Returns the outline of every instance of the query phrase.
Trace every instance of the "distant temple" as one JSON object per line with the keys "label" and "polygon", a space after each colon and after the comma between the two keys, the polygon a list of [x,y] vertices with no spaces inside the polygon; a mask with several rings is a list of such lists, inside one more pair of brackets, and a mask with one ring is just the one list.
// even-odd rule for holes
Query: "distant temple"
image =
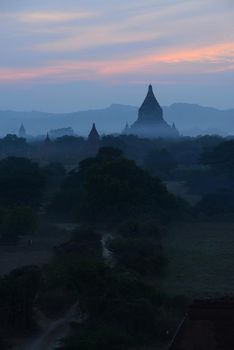
{"label": "distant temple", "polygon": [[129,128],[125,127],[124,134],[131,134],[136,135],[140,137],[155,138],[161,137],[166,138],[174,138],[179,137],[179,133],[174,124],[171,126],[164,120],[163,115],[163,111],[156,98],[153,91],[152,85],[149,85],[148,92],[146,97],[142,105],[139,110],[138,114],[138,118],[134,124]]}
{"label": "distant temple", "polygon": [[54,143],[49,136],[48,132],[46,136],[46,137],[40,147],[39,152],[39,158],[43,161],[47,162],[51,160],[55,155],[55,147]]}
{"label": "distant temple", "polygon": [[22,123],[19,130],[18,135],[20,138],[26,138],[27,136],[25,128],[23,124],[24,123]]}
{"label": "distant temple", "polygon": [[86,152],[88,156],[96,156],[97,153],[99,149],[100,143],[100,136],[96,128],[95,124],[94,122],[91,130],[88,136],[86,145],[85,146],[85,154]]}
{"label": "distant temple", "polygon": [[99,145],[100,138],[99,133],[98,134],[96,127],[94,122],[91,130],[88,136],[88,140],[87,140],[89,144],[96,145],[98,144]]}
{"label": "distant temple", "polygon": [[74,130],[70,127],[66,127],[66,128],[53,129],[49,131],[49,134],[52,139],[54,139],[65,136],[75,136]]}
{"label": "distant temple", "polygon": [[126,123],[125,127],[122,132],[123,134],[128,135],[130,132],[130,128],[128,123]]}
{"label": "distant temple", "polygon": [[50,138],[48,132],[46,136],[46,137],[43,143],[43,146],[48,149],[49,147],[50,149],[52,144],[53,144],[51,139]]}

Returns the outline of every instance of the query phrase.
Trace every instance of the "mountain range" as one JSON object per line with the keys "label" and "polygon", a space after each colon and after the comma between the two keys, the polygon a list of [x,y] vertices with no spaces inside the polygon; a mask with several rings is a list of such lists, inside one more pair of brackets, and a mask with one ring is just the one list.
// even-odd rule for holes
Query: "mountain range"
{"label": "mountain range", "polygon": [[[51,129],[67,127],[72,127],[77,135],[86,136],[91,128],[93,122],[95,122],[98,130],[101,134],[118,133],[122,130],[127,122],[131,125],[137,118],[138,107],[118,104],[113,104],[108,107],[103,109],[82,111],[64,114],[54,113],[47,113],[35,111],[30,112],[0,111],[0,134],[2,136],[8,133],[17,133],[21,123],[23,122],[28,134],[34,135],[39,134],[44,134]],[[204,107],[196,104],[176,103],[168,107],[163,107],[165,120],[170,124],[174,122],[176,126],[183,135],[194,136],[208,134],[219,134],[223,136],[234,134],[234,109],[225,110],[221,110],[209,107]]]}

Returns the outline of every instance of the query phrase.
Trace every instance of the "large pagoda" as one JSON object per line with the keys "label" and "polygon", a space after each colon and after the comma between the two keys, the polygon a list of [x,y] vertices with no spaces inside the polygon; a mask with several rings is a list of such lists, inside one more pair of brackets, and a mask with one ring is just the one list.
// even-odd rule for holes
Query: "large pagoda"
{"label": "large pagoda", "polygon": [[171,126],[164,120],[163,115],[163,111],[156,98],[153,91],[152,85],[149,85],[148,92],[146,97],[138,112],[138,118],[134,124],[131,127],[128,133],[131,134],[136,135],[140,137],[155,138],[161,137],[166,138],[172,138],[179,137],[179,133],[175,126]]}

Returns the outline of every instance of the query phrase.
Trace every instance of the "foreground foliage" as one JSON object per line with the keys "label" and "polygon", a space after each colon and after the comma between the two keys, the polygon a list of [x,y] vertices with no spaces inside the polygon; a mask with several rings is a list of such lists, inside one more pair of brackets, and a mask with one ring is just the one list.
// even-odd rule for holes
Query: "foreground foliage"
{"label": "foreground foliage", "polygon": [[100,149],[96,158],[87,159],[81,162],[78,168],[70,173],[63,186],[60,192],[53,202],[49,212],[65,217],[63,216],[90,222],[115,222],[122,221],[128,218],[140,216],[153,216],[165,221],[180,215],[184,211],[185,204],[173,195],[169,194],[166,188],[158,178],[153,177],[148,173],[136,165],[133,161],[125,159],[118,150],[108,148]]}

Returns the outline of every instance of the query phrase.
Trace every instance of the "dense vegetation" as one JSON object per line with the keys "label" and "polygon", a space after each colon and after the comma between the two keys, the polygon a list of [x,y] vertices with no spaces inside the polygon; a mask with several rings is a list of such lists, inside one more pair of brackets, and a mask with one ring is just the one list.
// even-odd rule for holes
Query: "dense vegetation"
{"label": "dense vegetation", "polygon": [[138,216],[152,216],[160,220],[169,220],[173,217],[180,215],[180,208],[184,204],[173,195],[169,194],[166,188],[158,178],[153,177],[147,172],[136,165],[134,161],[124,158],[121,152],[108,147],[101,149],[95,158],[90,158],[80,162],[79,167],[71,172],[65,181],[60,191],[54,201],[51,207],[51,212],[64,217],[69,217],[74,220],[83,220],[89,222],[110,222]]}
{"label": "dense vegetation", "polygon": [[[8,136],[0,141],[1,150],[6,156],[0,162],[0,245],[18,244],[22,236],[31,237],[37,235],[43,222],[77,222],[81,227],[74,231],[70,240],[54,248],[53,257],[49,263],[41,269],[35,266],[18,269],[0,278],[0,349],[7,348],[9,337],[31,332],[36,329],[36,308],[49,317],[59,317],[70,307],[77,304],[81,321],[73,323],[71,335],[61,342],[60,348],[64,350],[83,349],[140,349],[155,346],[170,339],[184,311],[186,304],[184,297],[168,296],[162,288],[162,282],[167,276],[169,262],[161,240],[168,226],[180,221],[202,221],[232,220],[234,212],[234,165],[233,161],[234,141],[215,137],[182,138],[176,141],[138,139],[132,136],[107,136],[102,138],[101,147],[96,156],[85,158],[82,152],[85,142],[82,138],[66,137],[53,141],[53,152],[39,163],[38,158],[40,143],[29,143],[12,135]],[[172,194],[167,188],[171,182],[183,184],[189,194],[197,195],[197,201],[190,205],[176,194]]]}
{"label": "dense vegetation", "polygon": [[36,328],[36,317],[34,308],[36,296],[38,292],[41,278],[41,274],[39,268],[35,266],[30,266],[15,270],[14,270],[8,275],[1,277],[0,282],[0,345],[2,343],[1,349],[4,349],[4,344],[7,345],[14,336],[18,336],[23,334],[28,335]]}
{"label": "dense vegetation", "polygon": [[[135,247],[125,246],[125,258],[129,257],[130,264],[122,264],[122,257],[117,253],[113,251],[113,260],[111,264],[102,257],[100,241],[101,236],[89,229],[76,231],[71,242],[56,249],[54,258],[50,265],[46,268],[44,286],[40,297],[42,305],[46,306],[46,296],[51,295],[53,290],[72,291],[71,303],[78,299],[82,323],[74,324],[72,334],[62,342],[61,349],[67,350],[79,348],[84,349],[125,349],[129,347],[139,348],[156,344],[169,338],[174,331],[177,321],[183,312],[186,304],[184,298],[169,298],[160,292],[160,288],[156,288],[151,282],[145,280],[143,271],[147,271],[151,260],[152,265],[150,273],[158,278],[163,267],[166,262],[162,260],[162,247],[155,252],[156,256],[149,256],[149,261],[137,251],[133,252],[137,255],[137,260],[132,259],[132,253]],[[129,240],[135,241],[135,234],[132,230],[133,225],[137,226],[141,243],[146,242],[146,247],[149,239],[160,248],[160,235],[154,233],[159,232],[155,226],[149,225],[143,227],[138,223],[130,222],[119,228],[115,239],[109,239],[109,244],[120,237],[124,238],[127,226]],[[65,303],[60,297],[53,309],[59,309]],[[147,234],[145,241],[143,237]],[[138,268],[141,262],[141,269]]]}

